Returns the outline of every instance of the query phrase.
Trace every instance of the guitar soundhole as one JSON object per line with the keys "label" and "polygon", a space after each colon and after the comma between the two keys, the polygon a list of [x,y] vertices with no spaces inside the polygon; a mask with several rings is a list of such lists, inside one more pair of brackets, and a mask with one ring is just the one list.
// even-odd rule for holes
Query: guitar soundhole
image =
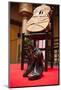
{"label": "guitar soundhole", "polygon": [[43,11],[40,11],[39,14],[43,14]]}

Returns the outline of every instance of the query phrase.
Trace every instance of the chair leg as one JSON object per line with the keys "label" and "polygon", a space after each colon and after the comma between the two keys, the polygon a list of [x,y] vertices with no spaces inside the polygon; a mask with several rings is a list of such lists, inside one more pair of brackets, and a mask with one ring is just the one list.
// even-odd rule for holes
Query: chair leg
{"label": "chair leg", "polygon": [[48,32],[46,32],[46,44],[45,49],[46,47],[45,54],[45,71],[49,70],[48,69]]}
{"label": "chair leg", "polygon": [[21,70],[25,69],[24,68],[24,33],[22,33],[22,48],[21,59]]}

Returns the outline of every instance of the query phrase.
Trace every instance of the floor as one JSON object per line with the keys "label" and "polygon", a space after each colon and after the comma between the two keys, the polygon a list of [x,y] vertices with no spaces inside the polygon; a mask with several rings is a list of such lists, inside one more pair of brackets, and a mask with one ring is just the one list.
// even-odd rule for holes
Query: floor
{"label": "floor", "polygon": [[26,63],[24,66],[24,70],[21,70],[21,65],[19,64],[10,64],[10,71],[9,76],[10,74],[9,79],[9,87],[13,87],[11,88],[15,87],[19,87],[30,86],[38,86],[51,85],[58,85],[59,84],[59,80],[58,71],[59,71],[57,66],[56,66],[52,69],[49,67],[47,72],[45,72],[44,70],[43,75],[41,79],[32,81],[28,80],[27,76],[25,79],[23,76],[24,71],[25,71],[27,67]]}

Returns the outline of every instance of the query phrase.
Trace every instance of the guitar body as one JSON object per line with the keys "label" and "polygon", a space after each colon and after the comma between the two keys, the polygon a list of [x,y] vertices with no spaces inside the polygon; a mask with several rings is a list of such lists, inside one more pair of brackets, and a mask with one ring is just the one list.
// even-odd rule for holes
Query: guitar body
{"label": "guitar body", "polygon": [[34,10],[33,15],[29,21],[27,23],[26,27],[28,32],[39,32],[44,30],[49,29],[50,25],[49,27],[50,23],[49,13],[50,11],[50,7],[45,5],[42,5],[38,7]]}

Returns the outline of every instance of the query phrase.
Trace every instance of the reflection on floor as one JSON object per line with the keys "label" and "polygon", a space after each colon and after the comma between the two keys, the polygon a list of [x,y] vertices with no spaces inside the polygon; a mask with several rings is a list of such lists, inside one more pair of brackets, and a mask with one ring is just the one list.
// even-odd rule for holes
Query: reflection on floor
{"label": "reflection on floor", "polygon": [[9,87],[18,87],[31,86],[40,86],[44,85],[42,86],[47,85],[58,85],[59,83],[59,82],[58,78],[59,80],[58,75],[58,67],[56,66],[52,69],[50,68],[49,67],[47,72],[44,71],[43,73],[43,77],[41,79],[32,81],[28,80],[27,76],[26,78],[23,77],[23,73],[24,71],[25,69],[26,71],[27,65],[26,64],[24,65],[24,70],[22,70],[21,71],[21,67],[20,64],[10,64],[10,78],[9,76],[10,80],[9,83]]}

